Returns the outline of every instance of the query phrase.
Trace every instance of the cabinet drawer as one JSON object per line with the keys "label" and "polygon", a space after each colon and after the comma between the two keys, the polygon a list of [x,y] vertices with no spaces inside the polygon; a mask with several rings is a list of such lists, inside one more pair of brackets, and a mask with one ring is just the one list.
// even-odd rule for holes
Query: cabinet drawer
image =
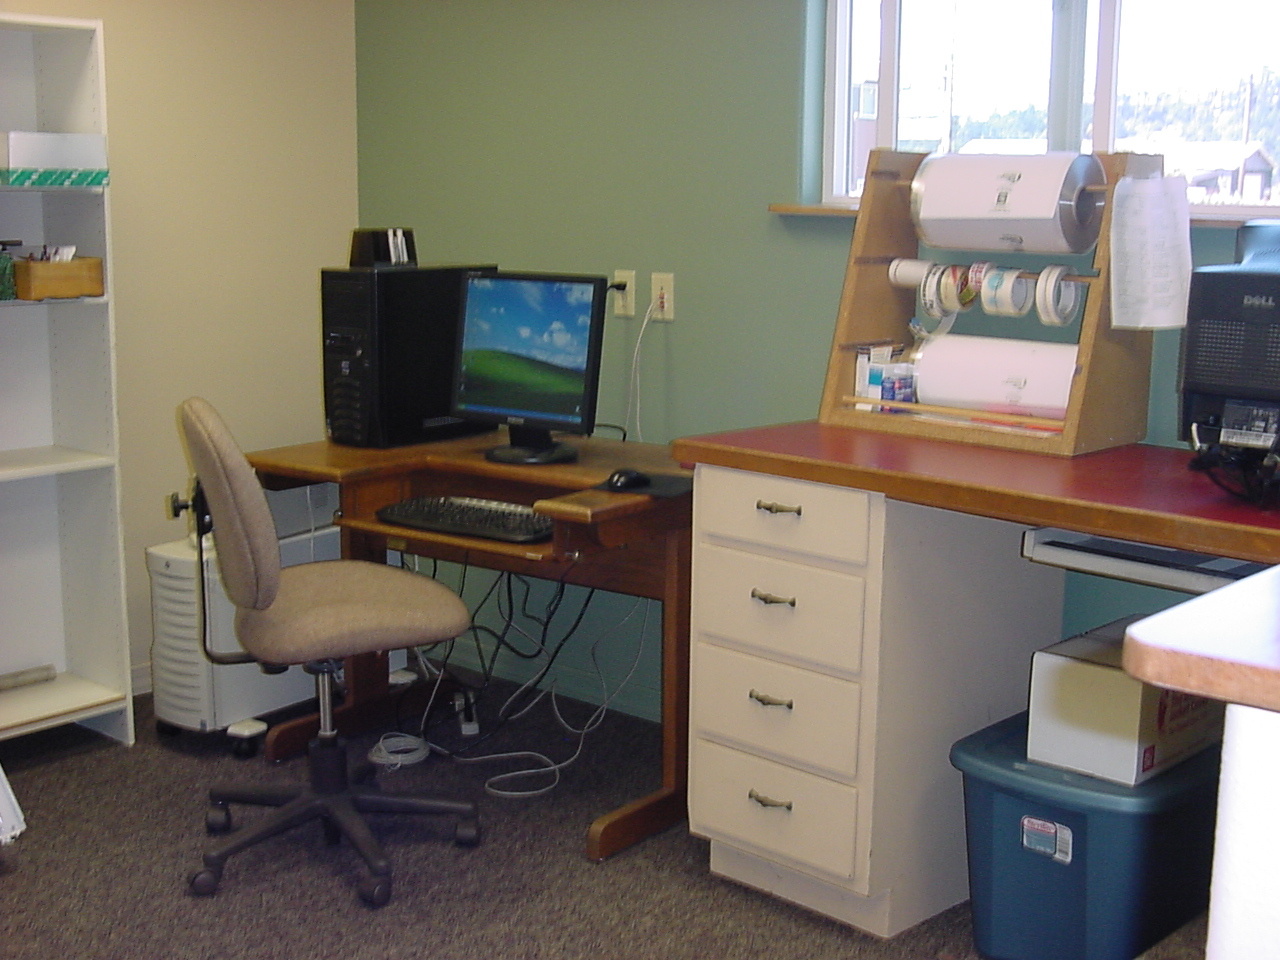
{"label": "cabinet drawer", "polygon": [[756,752],[770,753],[780,760],[817,767],[844,778],[853,778],[857,771],[860,689],[859,684],[705,643],[695,643],[693,654],[692,726],[695,734],[732,741]]}
{"label": "cabinet drawer", "polygon": [[700,532],[847,562],[866,563],[869,551],[870,507],[872,495],[862,491],[744,471],[698,465],[695,484],[695,528]]}
{"label": "cabinet drawer", "polygon": [[850,672],[859,670],[864,626],[865,581],[860,577],[702,543],[695,550],[693,582],[694,629],[717,635],[780,656]]}
{"label": "cabinet drawer", "polygon": [[690,786],[690,827],[694,833],[715,839],[741,843],[848,880],[854,873],[857,789],[711,742],[697,739],[692,746]]}

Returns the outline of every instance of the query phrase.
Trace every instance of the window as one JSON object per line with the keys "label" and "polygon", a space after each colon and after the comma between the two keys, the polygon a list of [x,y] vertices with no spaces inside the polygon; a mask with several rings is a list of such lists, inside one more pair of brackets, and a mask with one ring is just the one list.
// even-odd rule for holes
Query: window
{"label": "window", "polygon": [[1167,173],[1184,175],[1196,217],[1280,216],[1280,3],[1272,0],[988,0],[828,0],[824,201],[842,202],[858,196],[869,150],[878,146],[916,152],[1035,153],[1048,149],[1163,154]]}

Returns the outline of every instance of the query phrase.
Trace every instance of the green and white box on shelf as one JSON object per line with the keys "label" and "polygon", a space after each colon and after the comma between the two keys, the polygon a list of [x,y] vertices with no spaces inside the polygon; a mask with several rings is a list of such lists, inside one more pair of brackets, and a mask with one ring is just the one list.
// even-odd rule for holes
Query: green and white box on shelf
{"label": "green and white box on shelf", "polygon": [[9,131],[0,140],[0,185],[23,187],[101,187],[108,183],[105,136],[93,133],[56,133]]}

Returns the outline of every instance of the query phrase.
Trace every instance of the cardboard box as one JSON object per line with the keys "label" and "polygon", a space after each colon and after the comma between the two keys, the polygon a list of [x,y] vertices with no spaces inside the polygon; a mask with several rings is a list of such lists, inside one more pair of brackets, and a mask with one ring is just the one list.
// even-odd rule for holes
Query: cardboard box
{"label": "cardboard box", "polygon": [[11,131],[0,138],[0,185],[36,187],[64,186],[93,187],[107,185],[108,179],[105,138],[102,134],[84,133],[55,133]]}
{"label": "cardboard box", "polygon": [[1027,759],[1131,786],[1139,783],[1221,740],[1225,705],[1219,702],[1148,685],[1126,674],[1120,665],[1124,630],[1137,616],[1119,620],[1033,653],[1027,747]]}
{"label": "cardboard box", "polygon": [[15,260],[13,264],[17,299],[26,300],[41,300],[55,298],[73,298],[103,296],[104,291],[102,262],[100,258],[89,257],[77,257],[67,261],[49,261]]}

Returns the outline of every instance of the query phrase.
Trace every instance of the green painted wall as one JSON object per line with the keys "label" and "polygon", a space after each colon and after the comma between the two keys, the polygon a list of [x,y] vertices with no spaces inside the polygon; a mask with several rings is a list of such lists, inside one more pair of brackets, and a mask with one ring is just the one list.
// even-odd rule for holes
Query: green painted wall
{"label": "green painted wall", "polygon": [[[662,441],[683,434],[815,415],[853,221],[794,221],[769,214],[766,204],[798,195],[805,0],[539,0],[377,0],[357,3],[361,220],[364,224],[414,227],[420,262],[497,261],[502,267],[610,273],[635,268],[645,305],[650,271],[674,271],[677,317],[672,325],[650,325],[642,356],[644,438]],[[621,421],[637,321],[615,321],[606,335],[607,366],[601,391],[601,420]]]}
{"label": "green painted wall", "polygon": [[[821,0],[356,0],[361,225],[412,227],[421,263],[498,262],[502,267],[611,274],[614,269],[636,269],[643,307],[651,271],[675,272],[676,323],[650,326],[642,348],[642,439],[664,441],[682,435],[815,417],[854,221],[844,218],[784,217],[767,212],[769,202],[797,200],[811,191],[813,118],[803,119],[818,65],[805,52],[820,45]],[[1073,575],[1063,631],[1068,634],[1127,613],[1166,606],[1180,595]],[[599,418],[621,423],[638,320],[610,321]],[[1156,334],[1150,441],[1175,444],[1177,333]],[[1232,231],[1196,230],[1197,263],[1231,260]],[[657,685],[653,661],[642,672],[639,713]]]}

